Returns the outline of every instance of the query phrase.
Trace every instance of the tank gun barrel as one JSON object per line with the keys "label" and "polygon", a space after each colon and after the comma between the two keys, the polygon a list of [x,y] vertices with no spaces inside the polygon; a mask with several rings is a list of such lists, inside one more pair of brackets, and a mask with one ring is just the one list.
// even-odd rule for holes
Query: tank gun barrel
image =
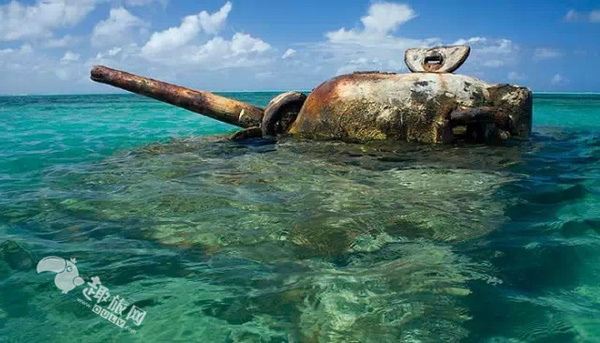
{"label": "tank gun barrel", "polygon": [[199,91],[136,75],[103,66],[95,66],[91,72],[91,80],[113,86],[138,94],[153,98],[212,118],[230,124],[246,128],[260,126],[264,113],[263,109],[246,103],[221,96],[205,91]]}

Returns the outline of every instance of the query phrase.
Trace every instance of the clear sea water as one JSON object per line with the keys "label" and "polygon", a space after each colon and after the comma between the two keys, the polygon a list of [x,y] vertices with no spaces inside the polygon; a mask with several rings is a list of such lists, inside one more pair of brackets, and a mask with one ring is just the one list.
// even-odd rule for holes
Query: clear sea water
{"label": "clear sea water", "polygon": [[[213,135],[234,132],[235,128],[158,102],[133,95],[97,95],[0,97],[0,242],[14,240],[28,253],[0,253],[0,341],[12,342],[474,342],[600,342],[600,94],[536,94],[534,102],[534,134],[531,141],[499,147],[471,146],[434,146],[398,143],[347,144],[332,142],[279,141],[229,142]],[[113,296],[118,295],[129,303],[123,319],[133,304],[147,313],[140,326],[126,320],[135,333],[117,327],[81,303],[88,282],[97,275]],[[77,260],[76,267],[86,283],[63,295],[54,284],[54,272],[36,273],[35,264],[46,255]],[[229,93],[234,97],[263,107],[276,93]]]}

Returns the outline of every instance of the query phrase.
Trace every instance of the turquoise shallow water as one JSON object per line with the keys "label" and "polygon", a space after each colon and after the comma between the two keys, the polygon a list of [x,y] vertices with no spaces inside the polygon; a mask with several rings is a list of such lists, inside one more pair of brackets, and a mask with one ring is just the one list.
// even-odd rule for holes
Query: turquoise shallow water
{"label": "turquoise shallow water", "polygon": [[[0,243],[12,239],[29,252],[22,259],[6,252],[0,262],[0,341],[19,342],[193,341],[204,342],[454,342],[599,342],[600,336],[600,94],[538,94],[534,100],[534,135],[530,142],[502,147],[431,146],[395,143],[352,144],[294,141],[232,143],[216,138],[211,134],[233,132],[235,128],[135,95],[0,97]],[[147,312],[140,327],[127,320],[136,333],[121,329],[97,315],[79,301],[94,275],[111,291]],[[46,255],[77,259],[76,267],[86,283],[63,295],[55,285],[53,272],[36,273],[35,264]],[[276,93],[230,93],[232,97],[264,106]]]}

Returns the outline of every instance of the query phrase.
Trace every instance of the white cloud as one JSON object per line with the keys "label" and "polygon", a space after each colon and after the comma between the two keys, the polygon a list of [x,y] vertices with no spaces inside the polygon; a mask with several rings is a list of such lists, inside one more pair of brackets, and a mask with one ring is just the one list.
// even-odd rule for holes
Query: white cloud
{"label": "white cloud", "polygon": [[29,54],[33,53],[33,48],[28,44],[23,44],[19,49],[15,49],[9,48],[0,50],[0,56],[16,55],[20,55]]}
{"label": "white cloud", "polygon": [[129,69],[135,67],[148,67],[147,63],[139,58],[139,46],[134,43],[131,44],[113,48],[97,53],[95,57],[85,61],[86,69],[95,65],[104,64],[119,68]]}
{"label": "white cloud", "polygon": [[157,32],[153,33],[149,41],[142,47],[142,54],[149,58],[155,58],[166,53],[171,54],[173,50],[181,47],[196,39],[201,31],[211,34],[215,34],[223,26],[232,7],[231,2],[227,2],[218,12],[211,14],[203,11],[196,15],[186,16],[182,21],[181,25],[177,27],[172,27],[161,32]]}
{"label": "white cloud", "polygon": [[157,32],[153,33],[149,41],[142,47],[142,53],[147,56],[157,55],[166,51],[170,52],[177,48],[185,45],[197,37],[197,36],[200,31],[200,26],[198,22],[198,16],[194,15],[195,16],[189,16],[184,18],[182,24],[178,27],[173,27],[161,32]]}
{"label": "white cloud", "polygon": [[[327,39],[325,42],[301,45],[306,49],[297,52],[295,60],[304,60],[308,66],[318,64],[320,68],[326,68],[320,72],[342,74],[358,71],[402,71],[406,70],[404,59],[405,50],[409,48],[428,47],[437,46],[450,43],[435,37],[407,38],[400,33],[403,24],[417,17],[417,13],[408,5],[384,2],[372,4],[368,10],[367,14],[361,18],[361,26],[350,29],[344,28],[324,33]],[[477,36],[455,41],[455,45],[469,44],[472,48],[472,52],[464,68],[474,70],[474,74],[481,75],[483,69],[499,68],[516,64],[520,48],[509,39],[495,39]]]}
{"label": "white cloud", "polygon": [[122,51],[122,48],[120,47],[115,47],[105,52],[101,52],[96,55],[95,60],[101,61],[102,60],[106,57],[113,57],[117,55],[118,53]]}
{"label": "white cloud", "polygon": [[559,74],[555,74],[552,78],[551,80],[551,84],[554,85],[556,85],[562,83],[564,81],[563,77]]}
{"label": "white cloud", "polygon": [[492,40],[485,38],[481,38],[476,42],[472,43],[473,49],[477,53],[492,55],[505,56],[514,54],[518,49],[511,40],[505,39]]}
{"label": "white cloud", "polygon": [[488,39],[481,37],[471,37],[473,38],[465,39],[460,39],[453,43],[452,45],[467,45],[480,43],[488,41],[486,40]]}
{"label": "white cloud", "polygon": [[[40,66],[44,63],[40,63],[40,56],[37,55],[31,45],[27,44],[23,44],[20,48],[16,49],[10,48],[0,50],[0,66],[3,75],[13,72],[16,73],[30,73],[40,71]],[[7,85],[10,83],[3,83]],[[11,79],[8,76],[7,79]]]}
{"label": "white cloud", "polygon": [[563,56],[562,52],[559,51],[554,49],[546,48],[538,48],[534,50],[534,57],[533,55],[534,60],[540,60],[557,58]]}
{"label": "white cloud", "polygon": [[230,41],[218,36],[213,38],[201,45],[190,45],[183,48],[174,56],[166,56],[163,58],[150,59],[153,61],[176,67],[184,67],[192,65],[200,65],[204,70],[240,67],[247,67],[268,63],[265,59],[257,58],[272,48],[271,46],[262,40],[243,33],[237,32]]}
{"label": "white cloud", "polygon": [[60,38],[55,38],[46,40],[44,47],[49,48],[54,48],[65,47],[74,44],[78,41],[78,39],[68,34]]}
{"label": "white cloud", "polygon": [[259,39],[254,38],[247,34],[237,32],[233,37],[231,43],[231,52],[236,55],[254,52],[264,52],[270,49],[270,45]]}
{"label": "white cloud", "polygon": [[118,54],[118,53],[122,51],[122,48],[120,47],[115,47],[113,48],[108,51],[108,55],[110,56],[114,56]]}
{"label": "white cloud", "polygon": [[91,12],[95,7],[95,0],[39,0],[35,5],[28,6],[16,1],[12,1],[5,5],[0,5],[0,41],[9,41],[27,38],[38,38],[51,36],[52,30],[63,27],[68,27],[77,24]]}
{"label": "white cloud", "polygon": [[506,39],[491,39],[483,37],[473,37],[466,39],[460,39],[451,44],[454,45],[461,45],[468,44],[471,48],[471,54],[467,61],[468,65],[472,66],[476,71],[482,67],[487,68],[497,68],[509,65],[515,64],[518,55],[519,47],[510,40]]}
{"label": "white cloud", "polygon": [[[161,32],[155,32],[148,41],[141,49],[141,56],[147,60],[175,67],[201,66],[204,70],[263,65],[267,62],[263,54],[271,50],[271,46],[262,40],[245,33],[239,32],[235,33],[230,40],[217,35],[218,31],[225,25],[227,17],[232,8],[232,4],[228,1],[220,10],[212,14],[203,11],[196,15],[188,16],[183,19],[181,25],[177,27],[173,27]],[[206,34],[215,36],[203,42],[202,38],[206,39]],[[176,54],[172,53],[177,50]]]}
{"label": "white cloud", "polygon": [[291,49],[287,49],[281,57],[282,59],[286,59],[292,57],[296,52],[296,50],[289,48]]}
{"label": "white cloud", "polygon": [[365,70],[382,69],[386,67],[383,62],[377,58],[369,59],[365,57],[361,57],[356,59],[349,61],[337,69],[336,74],[339,75],[351,73],[358,70]]}
{"label": "white cloud", "polygon": [[111,46],[127,43],[133,41],[135,33],[143,33],[145,29],[148,25],[141,19],[133,15],[125,9],[123,7],[110,9],[109,18],[98,23],[93,30],[91,41],[94,46]]}
{"label": "white cloud", "polygon": [[204,32],[211,34],[216,34],[221,28],[224,24],[232,8],[231,2],[227,2],[218,12],[211,14],[207,13],[206,11],[202,11],[198,16],[198,21]]}
{"label": "white cloud", "polygon": [[[395,35],[401,25],[416,17],[415,11],[409,5],[387,2],[379,2],[371,5],[366,15],[361,18],[361,27],[349,29],[343,28],[325,34],[328,41],[311,45],[310,59],[315,63],[326,65],[339,74],[360,70],[376,70],[398,71],[406,69],[403,59],[404,52],[407,48],[416,47],[428,47],[441,44],[441,39],[435,38],[413,39]],[[314,61],[318,56],[322,61]]]}
{"label": "white cloud", "polygon": [[563,19],[564,21],[569,22],[576,22],[578,21],[596,23],[600,23],[600,9],[596,9],[589,12],[581,12],[571,9],[567,13]]}
{"label": "white cloud", "polygon": [[[61,62],[61,56],[55,56],[43,50],[39,50],[32,48],[29,44],[25,44],[18,48],[0,50],[0,73],[8,80],[12,82],[0,82],[0,94],[49,93],[72,93],[89,91],[89,69],[82,68],[81,60],[68,63]],[[80,82],[85,78],[85,83]]]}
{"label": "white cloud", "polygon": [[382,2],[373,4],[369,8],[367,16],[360,18],[364,28],[358,28],[347,30],[344,28],[326,34],[330,41],[339,43],[350,42],[365,43],[376,40],[381,40],[387,38],[390,33],[394,32],[402,25],[416,16],[414,10],[407,5],[394,3]]}
{"label": "white cloud", "polygon": [[71,51],[67,51],[63,57],[61,58],[61,62],[66,63],[77,61],[80,59],[80,55],[72,52]]}

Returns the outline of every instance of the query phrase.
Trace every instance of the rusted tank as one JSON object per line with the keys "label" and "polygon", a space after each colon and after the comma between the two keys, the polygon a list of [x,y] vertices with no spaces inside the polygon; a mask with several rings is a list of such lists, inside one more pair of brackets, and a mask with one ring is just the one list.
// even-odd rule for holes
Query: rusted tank
{"label": "rusted tank", "polygon": [[510,138],[527,139],[531,133],[532,117],[532,104],[531,91],[526,87],[504,84],[489,84],[476,78],[452,73],[464,63],[470,52],[469,46],[446,46],[427,49],[408,49],[405,54],[405,61],[411,73],[405,74],[374,72],[360,72],[336,77],[325,82],[316,88],[307,96],[299,92],[284,93],[273,99],[265,109],[207,92],[193,90],[99,66],[92,69],[92,80],[112,85],[136,93],[148,96],[244,128],[233,138],[243,138],[287,134],[316,139],[336,139],[358,141],[383,139],[433,143],[450,143],[459,140],[471,142],[494,142]]}

